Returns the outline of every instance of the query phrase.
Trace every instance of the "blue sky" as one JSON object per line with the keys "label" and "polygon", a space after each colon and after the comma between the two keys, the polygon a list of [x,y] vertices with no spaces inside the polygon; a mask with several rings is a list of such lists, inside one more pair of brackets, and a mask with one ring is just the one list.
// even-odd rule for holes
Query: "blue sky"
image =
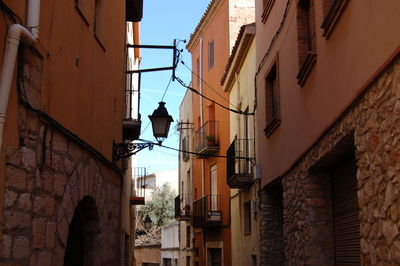
{"label": "blue sky", "polygon": [[[141,22],[141,44],[158,45],[172,45],[174,39],[188,39],[198,23],[206,8],[210,0],[144,0],[143,18]],[[142,131],[141,138],[144,139],[154,141],[150,124],[145,131],[143,131],[149,122],[148,116],[157,108],[159,102],[162,98],[172,74],[172,71],[160,71],[156,72],[142,73],[140,113],[142,118]],[[137,167],[146,167],[148,173],[164,171],[177,168],[178,166],[178,152],[159,147],[154,147],[153,151],[143,150],[137,153]],[[186,89],[176,82],[171,82],[163,100],[166,104],[167,111],[174,117],[174,122],[171,126],[170,131],[170,136],[162,143],[167,146],[178,148],[179,144],[178,132],[176,130],[176,122],[179,117],[179,106]],[[142,59],[141,64],[141,69],[145,68],[164,67],[172,65],[172,52],[166,50],[142,49],[141,52]],[[188,85],[191,78],[191,74],[189,70],[180,64],[177,69],[176,76],[180,77]],[[182,57],[184,62],[190,66],[191,62],[190,54],[186,51],[184,43],[180,43],[179,48],[184,50]]]}

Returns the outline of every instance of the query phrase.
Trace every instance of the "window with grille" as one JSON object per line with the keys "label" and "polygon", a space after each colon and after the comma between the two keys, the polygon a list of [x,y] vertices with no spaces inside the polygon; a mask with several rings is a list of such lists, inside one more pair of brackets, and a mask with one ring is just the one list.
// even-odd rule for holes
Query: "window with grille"
{"label": "window with grille", "polygon": [[213,40],[209,42],[208,47],[208,64],[210,70],[214,65],[214,40]]}
{"label": "window with grille", "polygon": [[277,63],[275,62],[272,66],[268,74],[265,79],[265,108],[266,126],[264,130],[266,136],[269,137],[278,126],[279,126],[280,122],[279,98],[278,74]]}
{"label": "window with grille", "polygon": [[300,0],[298,4],[297,11],[297,23],[298,45],[299,67],[299,71],[297,77],[299,86],[303,86],[316,60],[316,39],[315,32],[314,9],[314,4],[313,0]]}
{"label": "window with grille", "polygon": [[244,224],[243,226],[244,230],[244,234],[246,235],[251,234],[251,201],[249,201],[244,203],[244,213],[243,217],[244,221],[243,220]]}

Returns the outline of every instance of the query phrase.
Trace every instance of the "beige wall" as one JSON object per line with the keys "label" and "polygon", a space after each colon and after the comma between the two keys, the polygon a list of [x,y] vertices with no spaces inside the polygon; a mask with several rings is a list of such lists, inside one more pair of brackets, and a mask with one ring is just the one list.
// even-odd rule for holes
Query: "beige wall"
{"label": "beige wall", "polygon": [[156,263],[160,264],[161,262],[161,252],[160,245],[156,246],[145,246],[141,247],[135,246],[135,263],[134,265],[138,266],[142,266],[143,263]]}
{"label": "beige wall", "polygon": [[[251,265],[252,254],[259,260],[259,231],[258,216],[251,210],[251,233],[244,235],[244,203],[251,201],[257,201],[258,182],[257,181],[248,189],[231,189],[231,244],[232,251],[241,251],[239,252],[232,252],[232,265]],[[234,83],[224,89],[229,91],[229,98],[232,105],[240,107],[242,111],[248,106],[248,112],[253,112],[255,101],[254,80],[256,61],[256,40],[252,39],[248,45],[248,51],[242,55],[245,59],[239,60],[236,55],[232,65],[236,64],[236,61],[241,61],[241,67],[234,74],[231,67],[227,79],[228,81],[230,76],[235,76]],[[230,112],[230,141],[232,142],[235,138],[240,139],[244,139],[244,119],[248,118],[248,138],[254,141],[255,137],[254,132],[254,116],[248,116],[240,115]],[[254,159],[254,147],[252,144],[250,150],[250,154]],[[256,159],[252,162],[256,163]]]}
{"label": "beige wall", "polygon": [[[257,84],[259,113],[257,130],[259,142],[258,154],[263,155],[262,168],[263,184],[267,184],[275,178],[285,173],[291,166],[321,135],[355,98],[368,82],[370,78],[396,50],[400,42],[400,28],[393,26],[399,23],[398,11],[400,7],[400,1],[390,0],[382,2],[370,0],[349,2],[328,40],[322,36],[322,1],[315,1],[316,36],[317,61],[303,87],[298,87],[296,77],[298,70],[297,38],[296,19],[296,1],[292,1],[287,16],[285,25],[265,61],[261,62],[280,24],[287,1],[275,1],[270,14],[265,24],[261,23],[262,1],[258,0],[256,4],[257,42]],[[279,54],[279,75],[281,123],[268,139],[264,134],[265,118],[262,108],[265,104],[264,85],[265,76],[274,59]]]}

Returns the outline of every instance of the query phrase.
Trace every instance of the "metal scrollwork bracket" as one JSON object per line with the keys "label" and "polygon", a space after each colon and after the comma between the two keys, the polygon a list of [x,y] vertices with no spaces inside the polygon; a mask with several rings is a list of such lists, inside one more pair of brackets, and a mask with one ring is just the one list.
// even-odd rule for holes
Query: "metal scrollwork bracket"
{"label": "metal scrollwork bracket", "polygon": [[152,150],[155,144],[151,143],[136,143],[132,142],[124,143],[117,143],[113,142],[113,161],[117,161],[122,158],[127,158],[146,148],[150,150]]}

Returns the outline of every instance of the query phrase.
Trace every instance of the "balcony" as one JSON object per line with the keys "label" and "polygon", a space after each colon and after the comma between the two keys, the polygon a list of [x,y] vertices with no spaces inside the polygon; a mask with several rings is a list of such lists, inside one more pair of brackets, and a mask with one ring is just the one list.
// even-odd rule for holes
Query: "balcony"
{"label": "balcony", "polygon": [[208,228],[220,226],[222,223],[221,199],[221,195],[206,195],[201,198],[193,202],[193,213],[192,224],[194,228]]}
{"label": "balcony", "polygon": [[182,221],[187,221],[191,219],[192,213],[192,195],[190,194],[187,194],[183,195],[178,195],[175,199],[175,219],[179,221],[184,220]]}
{"label": "balcony", "polygon": [[139,79],[138,74],[131,73],[127,73],[126,76],[125,102],[125,119],[123,119],[123,140],[129,141],[133,141],[139,139],[140,134],[141,130],[141,120],[139,111],[140,97],[139,84]]}
{"label": "balcony", "polygon": [[200,127],[195,133],[194,138],[194,142],[195,152],[199,154],[197,158],[205,158],[209,155],[216,153],[219,149],[218,134],[218,125],[217,121],[208,121]]}
{"label": "balcony", "polygon": [[253,176],[253,169],[252,162],[253,158],[251,158],[250,153],[255,150],[252,149],[253,141],[248,139],[235,139],[228,148],[227,153],[227,182],[230,188],[245,188],[251,185],[254,179]]}
{"label": "balcony", "polygon": [[147,176],[145,167],[135,167],[133,170],[133,178],[131,186],[130,205],[144,205],[145,201],[146,177]]}

